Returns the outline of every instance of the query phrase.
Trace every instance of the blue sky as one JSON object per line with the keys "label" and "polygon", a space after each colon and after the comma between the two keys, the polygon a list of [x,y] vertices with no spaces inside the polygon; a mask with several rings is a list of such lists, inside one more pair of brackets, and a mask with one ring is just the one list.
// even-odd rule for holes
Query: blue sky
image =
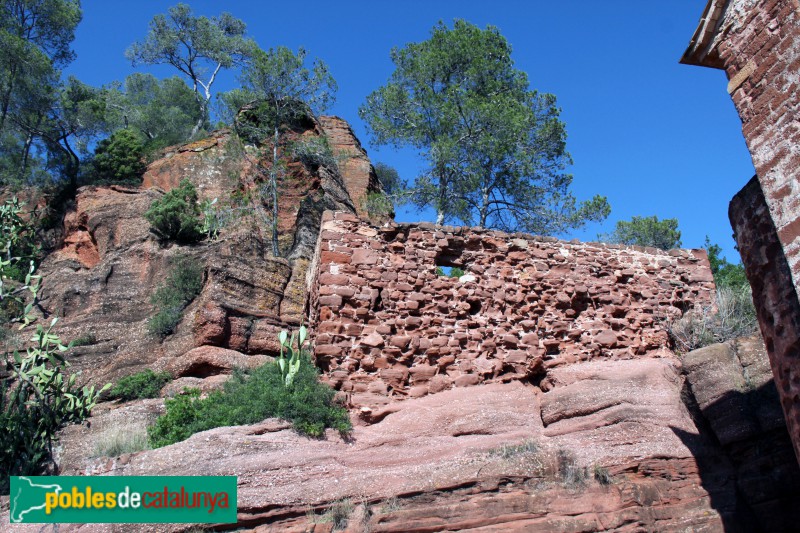
{"label": "blue sky", "polygon": [[[248,23],[248,33],[264,48],[281,45],[295,49],[301,45],[328,64],[340,87],[336,104],[329,112],[349,120],[373,160],[394,165],[405,178],[414,178],[422,164],[415,151],[373,147],[356,110],[368,94],[387,80],[393,69],[389,56],[390,48],[425,39],[436,22],[463,18],[479,26],[496,25],[511,44],[516,67],[527,72],[533,89],[556,94],[568,132],[568,148],[573,157],[573,193],[581,200],[599,193],[607,196],[613,211],[607,221],[561,237],[589,240],[613,229],[615,222],[636,215],[679,219],[684,247],[700,247],[706,235],[721,245],[730,260],[738,260],[726,213],[730,199],[755,173],[741,133],[741,123],[726,90],[727,78],[722,71],[678,64],[705,6],[705,0],[677,0],[669,2],[595,1],[409,1],[405,2],[319,1],[283,2],[244,1],[201,1],[188,2],[197,14],[212,16],[226,10]],[[92,85],[103,85],[135,71],[122,55],[127,45],[145,36],[150,18],[177,2],[131,2],[83,0],[84,17],[73,45],[78,57],[67,71]],[[225,72],[214,88],[220,92],[236,86],[235,74]],[[401,210],[397,220],[409,221],[432,218],[430,214]],[[174,75],[169,66],[147,69],[160,77]]]}

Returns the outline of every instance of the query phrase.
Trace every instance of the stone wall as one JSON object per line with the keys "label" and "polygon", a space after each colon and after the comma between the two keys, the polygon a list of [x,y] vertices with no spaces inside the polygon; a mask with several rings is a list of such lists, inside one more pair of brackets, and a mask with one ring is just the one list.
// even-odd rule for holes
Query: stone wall
{"label": "stone wall", "polygon": [[[670,355],[666,323],[692,307],[711,305],[714,285],[704,250],[671,250],[561,241],[551,238],[467,228],[439,227],[429,224],[391,224],[377,229],[346,213],[325,213],[319,241],[316,274],[312,285],[310,307],[317,362],[334,386],[349,394],[351,403],[369,416],[370,409],[409,396],[416,397],[458,386],[513,380],[541,381],[548,368],[593,359],[624,359]],[[436,266],[464,268],[466,274],[459,279],[437,275]]]}
{"label": "stone wall", "polygon": [[742,120],[743,133],[754,163],[758,183],[751,183],[740,192],[731,204],[730,215],[749,280],[754,287],[754,299],[770,356],[797,454],[800,460],[800,389],[790,381],[800,377],[800,317],[789,309],[800,309],[798,300],[800,281],[800,130],[797,119],[800,108],[800,0],[710,0],[682,62],[726,70],[729,79],[728,90]]}

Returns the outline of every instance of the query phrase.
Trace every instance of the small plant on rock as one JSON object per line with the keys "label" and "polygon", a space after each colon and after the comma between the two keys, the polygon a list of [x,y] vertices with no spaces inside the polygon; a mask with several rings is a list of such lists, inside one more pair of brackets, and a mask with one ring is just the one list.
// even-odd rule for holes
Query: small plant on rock
{"label": "small plant on rock", "polygon": [[162,240],[166,241],[171,240],[183,243],[193,243],[199,241],[203,236],[200,218],[201,213],[196,189],[188,179],[183,179],[178,187],[166,193],[162,198],[155,200],[151,206],[145,214],[145,218],[150,222],[152,231]]}
{"label": "small plant on rock", "polygon": [[332,428],[342,433],[348,433],[352,427],[347,410],[335,401],[335,391],[327,385],[319,381],[319,373],[307,353],[300,349],[301,342],[296,353],[293,348],[288,359],[284,356],[249,372],[234,373],[225,385],[224,390],[211,392],[207,397],[201,399],[199,389],[190,390],[175,398],[166,400],[166,413],[148,430],[151,444],[155,447],[171,444],[185,439],[197,432],[219,427],[257,423],[272,417],[290,421],[297,432],[313,437],[322,437],[326,428]]}
{"label": "small plant on rock", "polygon": [[612,477],[607,468],[601,466],[596,463],[593,468],[593,477],[599,484],[604,485],[609,485],[612,481]]}
{"label": "small plant on rock", "polygon": [[123,401],[128,401],[136,399],[154,398],[157,397],[161,390],[168,382],[172,380],[172,375],[168,372],[159,372],[157,373],[150,369],[149,369],[121,378],[117,384],[110,392],[111,396]]}
{"label": "small plant on rock", "polygon": [[157,289],[150,300],[158,310],[148,323],[148,329],[150,333],[163,339],[172,333],[182,317],[183,310],[188,306],[201,291],[203,286],[203,266],[194,259],[187,257],[179,257],[167,278],[164,285]]}
{"label": "small plant on rock", "polygon": [[70,342],[68,346],[71,347],[89,346],[97,343],[97,339],[95,334],[93,332],[89,332],[74,339]]}
{"label": "small plant on rock", "polygon": [[133,425],[126,423],[109,426],[96,439],[93,454],[94,457],[116,457],[128,453],[132,453],[149,449],[146,426],[142,423]]}
{"label": "small plant on rock", "polygon": [[561,481],[565,486],[573,488],[584,486],[588,475],[587,469],[579,465],[575,457],[571,453],[564,449],[560,449],[557,454],[558,466],[558,474]]}

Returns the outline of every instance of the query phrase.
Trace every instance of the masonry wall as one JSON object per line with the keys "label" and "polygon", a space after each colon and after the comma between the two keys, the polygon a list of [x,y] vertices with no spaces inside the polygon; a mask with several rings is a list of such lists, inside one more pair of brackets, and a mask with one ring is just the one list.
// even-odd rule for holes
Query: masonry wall
{"label": "masonry wall", "polygon": [[789,267],[795,289],[800,285],[800,123],[797,118],[800,114],[800,3],[796,0],[734,0],[728,8],[724,20],[728,30],[719,37],[719,55],[730,80],[729,91],[741,118],[743,131],[776,231]]}
{"label": "masonry wall", "polygon": [[[316,360],[333,386],[349,394],[351,403],[366,413],[395,399],[420,396],[456,386],[469,386],[484,382],[516,380],[540,381],[548,368],[589,359],[621,359],[670,355],[666,323],[692,307],[711,305],[714,285],[704,250],[661,250],[577,242],[475,229],[403,224],[374,228],[347,213],[325,213],[318,250],[316,275],[310,293]],[[467,273],[459,279],[437,275],[436,266],[459,266]]]}
{"label": "masonry wall", "polygon": [[705,13],[712,15],[708,24],[702,22],[682,62],[724,69],[729,79],[728,90],[742,120],[742,129],[757,173],[757,182],[751,182],[732,200],[729,213],[748,278],[754,289],[754,300],[797,456],[800,460],[800,322],[800,157],[800,0],[710,0]]}

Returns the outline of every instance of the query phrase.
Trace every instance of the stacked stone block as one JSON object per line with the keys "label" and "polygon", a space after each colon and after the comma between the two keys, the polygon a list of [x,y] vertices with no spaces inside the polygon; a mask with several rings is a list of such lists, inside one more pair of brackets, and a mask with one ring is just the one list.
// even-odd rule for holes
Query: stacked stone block
{"label": "stacked stone block", "polygon": [[[548,368],[591,359],[621,359],[670,355],[667,325],[691,308],[711,306],[714,285],[704,250],[660,250],[561,240],[473,228],[440,227],[429,224],[392,224],[377,229],[347,213],[325,213],[318,249],[316,274],[310,294],[316,359],[329,381],[348,395],[353,406],[375,407],[410,396],[416,397],[458,386],[469,386],[484,382],[522,380],[535,382],[544,376]],[[459,267],[466,272],[460,279],[437,275],[437,267]]]}

